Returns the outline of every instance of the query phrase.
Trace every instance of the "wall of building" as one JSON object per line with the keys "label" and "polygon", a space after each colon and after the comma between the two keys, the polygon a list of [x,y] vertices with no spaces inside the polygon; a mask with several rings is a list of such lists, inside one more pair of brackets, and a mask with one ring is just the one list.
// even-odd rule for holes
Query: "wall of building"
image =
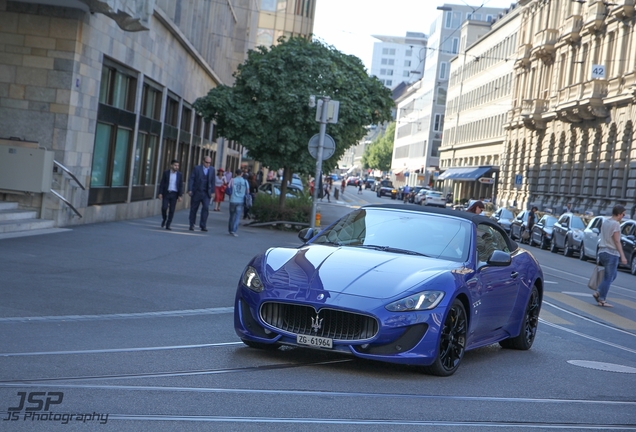
{"label": "wall of building", "polygon": [[[131,167],[125,171],[131,176],[140,117],[142,84],[150,80],[162,92],[165,111],[165,98],[169,93],[178,99],[180,107],[193,102],[219,83],[231,83],[231,73],[245,57],[246,36],[239,33],[256,20],[251,16],[257,9],[253,0],[234,1],[234,10],[223,2],[187,2],[178,10],[170,7],[183,2],[159,2],[149,22],[150,31],[123,32],[112,19],[100,14],[90,14],[74,9],[1,0],[0,5],[0,128],[3,136],[13,136],[36,142],[55,152],[55,158],[73,172],[88,189],[83,191],[61,173],[55,174],[53,188],[69,199],[83,215],[82,219],[76,218],[70,209],[50,195],[3,194],[1,199],[18,201],[21,207],[42,209],[42,217],[56,220],[58,226],[141,217],[159,213],[159,201],[152,198],[131,202],[130,197],[124,202],[105,205],[88,205],[102,82],[102,73],[106,61],[121,65],[137,80],[138,86],[131,114],[136,122],[130,126],[132,139],[128,157]],[[202,143],[211,152],[213,132],[209,131]],[[154,161],[157,174],[166,168],[158,156]],[[216,21],[228,23],[226,28],[212,26]],[[193,133],[194,119],[186,127]],[[191,167],[182,165],[184,173]],[[126,186],[131,188],[129,177]]]}
{"label": "wall of building", "polygon": [[[596,214],[608,214],[616,203],[624,204],[629,210],[636,202],[636,151],[633,122],[636,112],[634,92],[636,85],[636,48],[633,7],[625,2],[608,4],[598,1],[582,3],[561,0],[552,2],[526,1],[524,5],[515,72],[516,81],[506,136],[506,155],[503,165],[503,204],[517,202],[520,206],[559,209],[571,202],[578,212],[590,211]],[[605,77],[591,77],[594,65],[604,66]],[[514,183],[515,175],[523,175],[523,181],[519,186]]]}

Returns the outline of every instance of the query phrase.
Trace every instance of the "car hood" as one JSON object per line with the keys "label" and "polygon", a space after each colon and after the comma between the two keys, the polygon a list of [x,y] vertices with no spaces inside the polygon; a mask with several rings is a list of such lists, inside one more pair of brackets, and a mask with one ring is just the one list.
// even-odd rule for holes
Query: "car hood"
{"label": "car hood", "polygon": [[317,245],[310,245],[299,249],[281,248],[270,249],[264,256],[262,275],[272,288],[278,287],[294,291],[317,290],[380,299],[392,298],[440,274],[462,266],[463,264],[419,256],[408,255],[351,247],[337,247]]}

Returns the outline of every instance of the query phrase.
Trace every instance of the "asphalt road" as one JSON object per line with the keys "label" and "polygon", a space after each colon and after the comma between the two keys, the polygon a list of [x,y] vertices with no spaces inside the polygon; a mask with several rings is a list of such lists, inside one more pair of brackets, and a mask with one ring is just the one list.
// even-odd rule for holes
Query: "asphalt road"
{"label": "asphalt road", "polygon": [[[495,345],[468,352],[456,374],[447,378],[427,377],[414,368],[369,362],[312,350],[286,349],[270,352],[246,348],[234,334],[232,308],[239,275],[251,256],[272,246],[299,246],[295,232],[240,226],[237,239],[227,234],[227,204],[220,213],[210,212],[209,233],[187,231],[187,211],[178,212],[171,232],[159,229],[159,217],[83,226],[62,233],[0,240],[0,430],[221,430],[225,431],[274,430],[330,430],[531,431],[636,430],[636,277],[621,271],[607,299],[616,306],[611,310],[596,306],[585,284],[594,264],[529,247],[541,264],[547,279],[538,335],[531,351],[504,350]],[[360,195],[350,186],[339,202],[320,203],[323,226],[357,206],[370,202],[392,202],[367,191]]]}

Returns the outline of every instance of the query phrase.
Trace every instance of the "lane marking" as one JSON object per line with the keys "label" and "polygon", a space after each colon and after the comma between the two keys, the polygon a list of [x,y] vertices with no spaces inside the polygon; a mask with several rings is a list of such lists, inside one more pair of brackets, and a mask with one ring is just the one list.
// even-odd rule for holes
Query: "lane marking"
{"label": "lane marking", "polygon": [[[544,271],[544,274],[548,274],[552,276],[564,279],[571,282],[573,281],[572,278],[577,278],[582,282],[585,287],[587,287],[587,283],[589,279],[589,276],[583,276],[547,266],[541,265],[542,270],[548,269],[548,270],[566,275],[566,276],[555,274],[551,274]],[[612,283],[611,289],[615,289],[627,292],[621,294],[625,295],[629,294],[628,297],[636,298],[636,291],[623,286]]]}
{"label": "lane marking", "polygon": [[632,349],[621,345],[616,344],[591,336],[587,335],[565,327],[546,321],[540,319],[540,321],[551,327],[562,330],[569,333],[606,345],[625,351],[629,352],[636,355],[636,349]]}
{"label": "lane marking", "polygon": [[120,319],[148,318],[159,317],[171,317],[220,314],[233,313],[234,307],[220,307],[218,308],[192,309],[184,310],[160,311],[151,312],[133,313],[110,314],[90,315],[75,315],[53,316],[12,317],[0,318],[0,324],[4,323],[25,322],[48,322],[71,321],[115,320]]}
{"label": "lane marking", "polygon": [[362,397],[371,398],[442,400],[489,402],[511,402],[549,404],[565,404],[600,405],[636,407],[636,401],[615,400],[581,399],[537,398],[483,396],[441,395],[408,394],[390,393],[346,392],[339,391],[315,390],[257,389],[218,388],[200,387],[143,386],[117,385],[77,384],[28,383],[0,383],[0,388],[33,387],[87,389],[174,392],[209,393],[222,393],[245,394],[325,397],[329,396],[336,397],[358,398]]}
{"label": "lane marking", "polygon": [[552,303],[548,302],[544,300],[542,303],[543,304],[550,306],[560,311],[577,317],[578,318],[606,328],[612,330],[628,335],[636,337],[636,334],[627,331],[622,329],[610,326],[601,322],[596,321],[585,316],[581,315],[560,307]]}
{"label": "lane marking", "polygon": [[415,420],[387,420],[308,418],[244,417],[210,416],[202,415],[198,416],[192,415],[173,416],[169,415],[141,415],[119,414],[109,414],[108,420],[151,421],[173,421],[231,423],[238,423],[295,424],[355,425],[373,426],[377,425],[388,426],[420,426],[457,427],[516,428],[537,429],[535,428],[550,429],[602,430],[636,430],[636,426],[632,425],[609,424],[601,425],[597,424],[528,422],[501,422],[479,421],[437,421]]}
{"label": "lane marking", "polygon": [[597,306],[592,296],[592,291],[588,295],[589,301],[586,302],[561,293],[545,292],[545,296],[569,305],[577,310],[582,311],[601,320],[608,322],[615,326],[623,329],[636,330],[636,321],[631,320],[621,316],[614,312],[602,307]]}
{"label": "lane marking", "polygon": [[0,357],[34,356],[49,355],[89,354],[102,353],[113,353],[130,352],[151,351],[170,350],[214,347],[242,345],[242,342],[229,342],[225,343],[200,344],[188,345],[162,346],[149,347],[127,348],[104,349],[82,350],[53,351],[35,352],[0,353]]}

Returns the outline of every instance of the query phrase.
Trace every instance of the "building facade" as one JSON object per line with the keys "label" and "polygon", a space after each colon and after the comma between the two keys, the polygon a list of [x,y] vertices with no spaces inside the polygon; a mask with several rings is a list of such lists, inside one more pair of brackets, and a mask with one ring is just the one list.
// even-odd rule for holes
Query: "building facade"
{"label": "building facade", "polygon": [[[57,163],[51,187],[54,193],[24,194],[19,191],[1,190],[0,201],[17,201],[21,208],[37,210],[41,218],[53,220],[57,226],[150,216],[159,213],[160,203],[156,199],[159,176],[173,158],[179,159],[185,179],[203,156],[212,156],[214,166],[233,168],[239,166],[241,150],[237,143],[226,141],[216,136],[213,125],[206,122],[192,110],[192,103],[218,84],[233,84],[232,74],[245,59],[247,50],[254,46],[248,36],[257,34],[258,0],[234,0],[225,2],[153,0],[57,0],[44,6],[35,1],[1,0],[0,9],[0,138],[18,137],[9,143],[15,148],[32,143],[53,152]],[[190,204],[186,196],[180,207]],[[66,205],[57,195],[68,200]]]}
{"label": "building facade", "polygon": [[313,31],[313,25],[317,0],[259,0],[260,11],[258,17],[258,24],[256,40],[256,44],[268,47],[276,44],[276,42],[281,36],[287,38],[297,36],[309,37]]}
{"label": "building facade", "polygon": [[634,119],[636,115],[636,40],[634,2],[622,0],[613,2],[557,0],[551,1],[527,0],[518,2],[522,7],[512,104],[506,124],[505,156],[502,162],[501,205],[516,204],[521,207],[535,205],[541,209],[559,211],[569,202],[576,211],[607,215],[615,204],[624,204],[633,214],[636,203],[636,146],[634,142]]}
{"label": "building facade", "polygon": [[396,36],[386,36],[374,35],[373,37],[381,41],[374,44],[371,68],[370,74],[377,77],[387,87],[392,89],[403,82],[410,84],[421,79],[424,68],[427,40],[425,33],[407,32],[404,37]]}
{"label": "building facade", "polygon": [[424,184],[431,186],[439,173],[439,159],[443,133],[447,98],[448,83],[450,76],[450,60],[459,53],[460,41],[460,28],[467,19],[478,21],[490,22],[503,10],[498,8],[490,8],[445,4],[437,8],[443,10],[432,23],[429,31],[423,77],[409,88],[397,101],[396,131],[392,161],[392,177],[398,185],[406,184],[415,185]]}
{"label": "building facade", "polygon": [[514,62],[517,51],[517,32],[521,21],[520,8],[513,5],[510,11],[500,14],[493,23],[469,20],[462,25],[459,55],[450,61],[451,74],[449,84],[442,144],[440,151],[440,168],[443,172],[438,178],[437,188],[451,194],[455,200],[496,198],[497,181],[501,174],[500,165],[504,150],[505,132],[503,128],[512,105],[512,89],[514,74]]}

